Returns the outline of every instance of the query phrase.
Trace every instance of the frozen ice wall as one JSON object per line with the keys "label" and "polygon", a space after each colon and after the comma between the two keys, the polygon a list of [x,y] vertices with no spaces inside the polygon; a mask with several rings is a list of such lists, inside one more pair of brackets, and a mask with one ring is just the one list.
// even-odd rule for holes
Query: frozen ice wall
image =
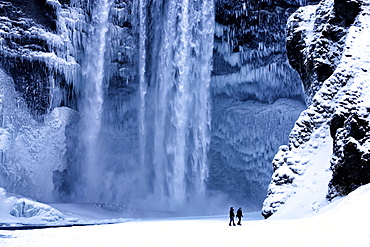
{"label": "frozen ice wall", "polygon": [[27,109],[24,99],[15,91],[12,79],[6,75],[4,71],[0,69],[0,152],[1,158],[0,165],[1,173],[0,177],[2,186],[6,186],[10,190],[16,193],[22,193],[35,198],[39,198],[48,201],[53,200],[53,172],[56,170],[62,170],[66,168],[67,158],[67,138],[65,134],[68,125],[77,119],[77,113],[69,108],[63,107],[54,108],[45,118],[43,123],[36,122]]}
{"label": "frozen ice wall", "polygon": [[[70,126],[78,120],[78,113],[62,103],[66,97],[63,93],[57,79],[57,75],[63,74],[64,80],[70,82],[70,78],[78,72],[78,65],[71,53],[67,52],[70,44],[67,40],[64,32],[57,34],[47,29],[55,28],[52,22],[48,22],[41,14],[37,22],[25,17],[25,14],[20,7],[13,5],[9,2],[1,2],[0,7],[3,15],[0,22],[1,36],[0,40],[1,52],[0,84],[1,112],[1,147],[0,184],[11,191],[47,201],[54,200],[54,172],[66,170],[68,162],[68,144],[70,140],[66,133]],[[40,10],[38,4],[30,1],[31,12]],[[44,8],[41,13],[51,13],[50,8]]]}
{"label": "frozen ice wall", "polygon": [[272,169],[271,162],[279,146],[287,142],[289,133],[300,113],[305,108],[300,77],[288,64],[285,48],[285,24],[290,12],[301,3],[290,1],[288,9],[285,1],[274,3],[270,1],[251,3],[224,1],[220,0],[217,5],[216,17],[214,63],[211,83],[212,101],[212,131],[209,174],[209,189],[224,192],[235,202],[258,209],[266,195],[268,185],[271,179]]}
{"label": "frozen ice wall", "polygon": [[[71,1],[67,4],[63,1],[49,1],[40,7],[38,2],[17,3],[3,2],[0,5],[3,15],[0,19],[1,36],[0,40],[3,70],[1,83],[3,132],[2,137],[2,148],[1,185],[14,192],[46,201],[67,201],[71,200],[86,201],[103,201],[118,202],[111,195],[116,193],[109,186],[115,183],[114,178],[107,178],[110,171],[115,170],[127,160],[125,156],[119,156],[114,164],[107,162],[106,157],[114,157],[119,152],[124,153],[133,152],[114,141],[110,142],[112,135],[123,143],[131,143],[121,135],[133,136],[123,125],[131,120],[125,116],[125,110],[131,107],[124,103],[136,97],[119,97],[113,92],[124,91],[117,84],[127,85],[134,72],[124,71],[132,64],[129,51],[133,50],[130,41],[132,37],[127,19],[131,10],[125,3],[116,2],[111,6],[106,2]],[[35,11],[33,19],[25,18],[30,10]],[[5,75],[5,69],[7,74],[12,76],[13,80]],[[56,19],[47,19],[51,16]]]}

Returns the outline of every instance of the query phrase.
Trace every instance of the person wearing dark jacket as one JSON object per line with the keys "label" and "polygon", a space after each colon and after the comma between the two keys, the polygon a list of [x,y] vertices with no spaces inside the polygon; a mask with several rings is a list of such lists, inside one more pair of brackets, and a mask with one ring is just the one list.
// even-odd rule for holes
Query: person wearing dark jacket
{"label": "person wearing dark jacket", "polygon": [[232,207],[230,207],[229,215],[230,219],[229,225],[230,227],[232,222],[233,226],[235,226],[234,218],[235,216],[234,212],[234,208]]}
{"label": "person wearing dark jacket", "polygon": [[238,218],[238,223],[236,224],[241,225],[241,218],[243,217],[242,208],[240,207],[237,211],[236,217]]}

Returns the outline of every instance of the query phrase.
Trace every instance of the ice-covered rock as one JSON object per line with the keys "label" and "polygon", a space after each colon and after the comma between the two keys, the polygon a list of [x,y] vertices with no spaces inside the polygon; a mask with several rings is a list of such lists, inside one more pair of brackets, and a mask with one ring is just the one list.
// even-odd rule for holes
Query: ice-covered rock
{"label": "ice-covered rock", "polygon": [[278,147],[286,141],[294,122],[305,107],[302,102],[289,99],[280,99],[272,104],[266,104],[256,101],[240,102],[225,98],[223,99],[218,99],[218,107],[215,111],[213,116],[214,125],[211,145],[210,162],[209,189],[222,191],[231,196],[247,203],[258,207],[265,197],[267,186],[271,178],[272,168],[270,163]]}
{"label": "ice-covered rock", "polygon": [[53,208],[48,205],[29,200],[30,199],[20,198],[15,203],[10,212],[11,215],[15,217],[20,217],[29,218],[36,217],[44,221],[51,222],[59,221],[60,220],[64,220],[64,218],[63,214],[59,211]]}
{"label": "ice-covered rock", "polygon": [[306,1],[250,1],[246,2],[240,1],[216,0],[216,21],[212,78],[211,84],[212,96],[212,134],[210,156],[209,188],[222,191],[236,199],[260,207],[265,195],[272,171],[271,162],[279,146],[287,141],[287,136],[301,111],[305,109],[302,84],[297,72],[289,65],[285,47],[285,29],[286,21],[290,14],[300,6],[306,4]]}
{"label": "ice-covered rock", "polygon": [[[68,142],[73,143],[73,135],[68,135],[68,131],[72,129],[78,119],[78,114],[72,109],[65,107],[59,107],[52,110],[45,118],[43,123],[36,122],[27,109],[26,105],[18,93],[14,90],[13,80],[9,77],[0,68],[0,116],[1,120],[0,127],[0,162],[1,166],[0,175],[1,179],[0,186],[5,187],[14,193],[25,194],[37,198],[42,198],[46,200],[53,200],[53,191],[54,187],[52,175],[55,170],[62,170],[67,168],[67,160],[71,160],[70,152],[67,147]],[[57,185],[55,189],[59,190]]]}
{"label": "ice-covered rock", "polygon": [[[78,129],[76,128],[78,120],[79,97],[84,86],[81,82],[81,68],[84,62],[87,34],[91,28],[91,9],[85,1],[76,1],[73,5],[68,1],[51,0],[44,3],[32,1],[1,1],[0,6],[0,52],[1,56],[0,87],[1,141],[1,157],[2,169],[0,170],[1,184],[14,192],[46,200],[66,200],[71,192],[73,181],[71,174],[75,173],[76,166]],[[128,17],[131,13],[131,1],[117,1],[112,7],[111,25],[109,32],[112,39],[110,45],[114,51],[107,55],[111,69],[105,74],[110,88],[106,102],[110,102],[117,111],[104,115],[108,127],[123,117],[129,121],[124,109],[129,107],[124,105],[136,97],[133,93],[134,83],[128,83],[133,78],[136,71],[133,67],[134,42],[131,23]],[[40,176],[43,182],[38,184]],[[106,127],[107,133],[111,129]],[[117,133],[117,129],[110,131]],[[123,135],[134,135],[125,133]]]}
{"label": "ice-covered rock", "polygon": [[8,197],[6,194],[6,190],[2,188],[0,188],[0,217],[4,219],[5,218],[9,216],[9,214],[17,199],[14,197]]}
{"label": "ice-covered rock", "polygon": [[55,222],[64,220],[64,215],[59,211],[48,205],[24,198],[18,198],[14,196],[8,196],[5,189],[0,188],[0,213],[1,223],[6,224],[12,222],[22,223],[22,219],[16,219],[13,217],[20,218],[28,218],[23,223],[32,223],[39,224],[43,222]]}

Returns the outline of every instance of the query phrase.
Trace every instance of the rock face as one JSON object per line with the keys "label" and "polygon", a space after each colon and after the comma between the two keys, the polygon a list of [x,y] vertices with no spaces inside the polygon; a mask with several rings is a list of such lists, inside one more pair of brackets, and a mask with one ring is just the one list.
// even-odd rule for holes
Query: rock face
{"label": "rock face", "polygon": [[[358,5],[352,4],[348,16],[344,14],[342,8],[337,6],[343,6],[342,1],[335,1],[332,11],[327,12],[327,5],[325,8],[323,3],[319,4],[323,7],[316,8],[316,13],[312,12],[313,8],[301,9],[292,15],[290,24],[287,29],[287,49],[289,61],[293,68],[297,70],[301,77],[305,89],[306,101],[310,104],[313,96],[320,88],[322,84],[334,71],[341,57],[344,39],[343,38],[346,34],[346,29],[353,21],[358,12]],[[311,28],[314,27],[314,35],[304,28]],[[307,15],[314,15],[314,17],[307,19]]]}
{"label": "rock face", "polygon": [[[278,211],[284,209],[283,205],[289,201],[290,204],[299,198],[298,191],[315,179],[309,171],[315,166],[322,167],[323,172],[333,171],[325,179],[321,186],[329,187],[328,198],[347,194],[363,184],[369,183],[369,170],[367,142],[368,138],[366,132],[369,128],[368,115],[368,58],[368,45],[361,41],[370,35],[368,23],[369,15],[368,3],[353,1],[329,1],[320,1],[320,4],[300,8],[288,19],[287,34],[288,54],[292,66],[299,72],[305,87],[306,96],[310,105],[308,109],[301,114],[290,135],[289,144],[280,149],[273,162],[274,168],[274,173],[263,208],[262,213],[266,218]],[[326,155],[324,160],[318,160],[317,153],[328,148],[332,148],[332,157]],[[325,195],[319,195],[312,204],[319,202],[325,203]]]}
{"label": "rock face", "polygon": [[335,140],[334,144],[333,155],[331,163],[331,168],[333,172],[333,177],[329,184],[329,189],[328,198],[332,199],[337,196],[345,196],[357,188],[370,182],[370,151],[368,147],[370,124],[367,114],[360,117],[356,112],[349,112],[347,116],[341,116],[335,115],[332,120],[330,127],[332,136]]}
{"label": "rock face", "polygon": [[56,31],[56,13],[50,5],[45,5],[45,1],[8,1],[0,3],[0,9],[1,19],[0,28],[2,31],[0,43],[2,49],[0,63],[7,73],[13,77],[16,90],[21,93],[31,111],[36,117],[45,114],[49,108],[49,89],[50,91],[49,78],[54,75],[48,68],[45,61],[31,58],[31,54],[40,53],[50,53],[50,47],[44,34],[50,31]]}

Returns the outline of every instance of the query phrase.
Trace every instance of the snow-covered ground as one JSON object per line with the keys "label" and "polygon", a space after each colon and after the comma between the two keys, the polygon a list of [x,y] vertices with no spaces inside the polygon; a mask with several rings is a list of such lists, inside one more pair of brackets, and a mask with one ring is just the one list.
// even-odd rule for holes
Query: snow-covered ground
{"label": "snow-covered ground", "polygon": [[[143,246],[266,246],[301,246],[370,247],[370,184],[361,187],[347,196],[339,199],[323,208],[317,212],[313,210],[311,214],[304,213],[295,219],[284,219],[285,217],[273,215],[269,220],[262,219],[259,212],[245,213],[242,226],[229,227],[227,215],[218,216],[173,218],[139,219],[129,219],[109,220],[104,223],[117,222],[113,224],[108,224],[52,228],[28,230],[0,230],[0,246]],[[89,212],[92,218],[96,217],[93,210],[87,210],[83,217],[87,220]],[[67,205],[64,209],[72,209],[74,205]],[[76,212],[83,213],[77,206]],[[93,219],[90,223],[97,223]]]}

